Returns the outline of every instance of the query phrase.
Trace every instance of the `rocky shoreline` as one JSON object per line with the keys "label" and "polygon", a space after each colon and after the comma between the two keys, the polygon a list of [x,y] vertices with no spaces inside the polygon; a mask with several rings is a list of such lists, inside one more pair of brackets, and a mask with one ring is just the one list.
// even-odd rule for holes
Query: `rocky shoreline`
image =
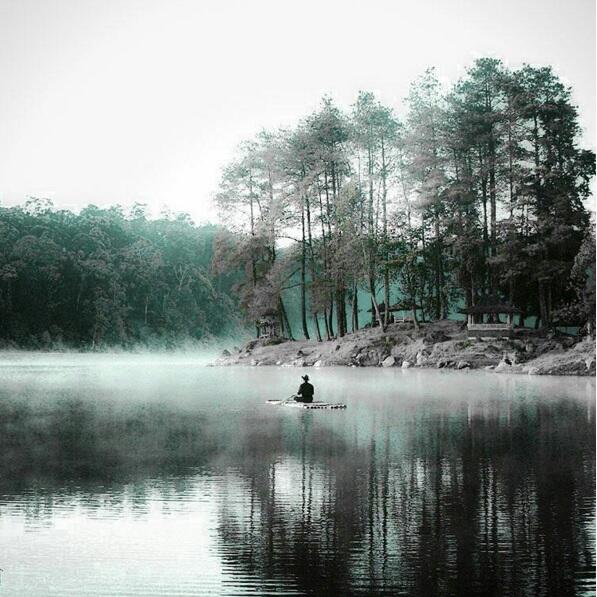
{"label": "rocky shoreline", "polygon": [[518,330],[514,338],[468,339],[461,322],[445,320],[421,325],[418,331],[409,323],[391,325],[384,333],[378,328],[363,329],[339,339],[324,342],[310,341],[282,341],[278,339],[253,340],[243,347],[225,351],[212,365],[217,366],[233,366],[237,365],[315,367],[338,366],[366,367],[441,368],[462,370],[483,369],[499,373],[515,373],[535,375],[562,375],[595,376],[595,339],[578,340],[566,335],[541,336],[530,330]]}

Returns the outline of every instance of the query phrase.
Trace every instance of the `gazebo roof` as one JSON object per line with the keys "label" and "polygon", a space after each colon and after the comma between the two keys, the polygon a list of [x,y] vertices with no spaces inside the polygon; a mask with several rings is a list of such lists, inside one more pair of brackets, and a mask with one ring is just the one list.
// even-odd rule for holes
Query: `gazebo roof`
{"label": "gazebo roof", "polygon": [[[408,302],[402,301],[389,306],[388,312],[392,312],[408,310],[413,308],[418,309],[422,308],[416,304],[412,305]],[[378,306],[380,313],[385,313],[386,309],[385,302],[381,302]],[[374,312],[375,310],[371,307],[367,312]]]}
{"label": "gazebo roof", "polygon": [[458,312],[466,314],[508,314],[521,313],[520,309],[509,303],[503,302],[498,296],[492,295],[485,295],[478,299],[477,304],[462,309]]}
{"label": "gazebo roof", "polygon": [[410,303],[406,301],[402,301],[396,303],[390,307],[391,312],[392,311],[402,311],[414,309],[420,309],[423,308],[419,305],[415,303]]}

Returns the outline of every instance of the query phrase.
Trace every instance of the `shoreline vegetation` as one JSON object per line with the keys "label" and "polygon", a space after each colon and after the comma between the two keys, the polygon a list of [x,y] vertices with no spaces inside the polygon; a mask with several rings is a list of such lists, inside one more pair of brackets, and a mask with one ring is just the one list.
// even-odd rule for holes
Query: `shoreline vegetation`
{"label": "shoreline vegetation", "polygon": [[540,335],[531,330],[517,330],[513,338],[469,339],[461,321],[444,320],[420,325],[417,330],[412,323],[390,324],[384,332],[378,327],[365,329],[331,341],[321,342],[301,340],[257,339],[231,351],[225,350],[211,366],[234,366],[238,365],[259,366],[325,367],[330,366],[401,368],[439,368],[465,371],[474,369],[516,374],[595,376],[596,369],[595,352],[595,340],[590,338],[581,339],[562,334]]}

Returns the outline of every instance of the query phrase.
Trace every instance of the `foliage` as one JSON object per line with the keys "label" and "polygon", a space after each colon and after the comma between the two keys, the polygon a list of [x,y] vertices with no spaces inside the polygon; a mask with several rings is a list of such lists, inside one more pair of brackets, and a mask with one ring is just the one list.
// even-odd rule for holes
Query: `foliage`
{"label": "foliage", "polygon": [[133,344],[172,346],[183,341],[201,341],[225,332],[237,323],[235,306],[231,290],[235,274],[217,275],[210,267],[213,256],[213,241],[219,229],[213,226],[196,227],[185,214],[153,220],[146,219],[144,206],[138,204],[126,215],[119,206],[104,210],[90,205],[77,215],[67,210],[55,210],[46,200],[31,200],[22,208],[0,208],[0,336],[6,345],[34,347],[65,346],[95,348],[102,346],[129,346]]}
{"label": "foliage", "polygon": [[[368,291],[373,319],[386,326],[390,316],[379,307],[390,302],[391,293],[423,307],[413,317],[444,319],[459,306],[473,304],[490,294],[521,308],[521,324],[530,315],[545,329],[571,304],[585,323],[594,318],[594,306],[577,274],[588,250],[582,246],[591,222],[585,204],[595,172],[595,154],[577,146],[580,130],[576,108],[571,102],[571,92],[549,67],[510,69],[495,58],[478,59],[460,81],[445,91],[431,68],[412,84],[402,121],[370,92],[360,92],[350,114],[345,113],[326,97],[318,110],[304,119],[294,130],[262,134],[241,146],[240,156],[225,169],[218,201],[223,218],[239,223],[236,252],[244,260],[243,305],[250,319],[276,311],[283,326],[285,319],[284,292],[296,286],[299,290],[303,335],[314,329],[319,339],[359,328],[359,296]],[[288,238],[297,244],[283,264],[276,263],[276,247]],[[291,280],[291,284],[272,284],[269,272],[275,268],[275,279]]]}

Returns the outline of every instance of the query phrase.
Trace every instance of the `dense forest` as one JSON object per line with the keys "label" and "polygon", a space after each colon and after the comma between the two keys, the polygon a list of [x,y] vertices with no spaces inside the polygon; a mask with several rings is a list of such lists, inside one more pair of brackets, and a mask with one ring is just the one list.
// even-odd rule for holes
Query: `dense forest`
{"label": "dense forest", "polygon": [[595,171],[595,153],[579,147],[580,128],[577,111],[571,100],[571,91],[549,67],[510,69],[496,59],[478,59],[450,89],[443,89],[431,68],[412,84],[402,118],[368,92],[360,92],[350,112],[344,112],[329,98],[291,130],[264,131],[240,146],[239,152],[224,170],[216,201],[228,231],[217,235],[213,264],[219,273],[235,269],[244,272],[238,295],[249,322],[271,317],[292,337],[285,301],[300,294],[300,324],[304,337],[330,338],[358,328],[368,311],[385,327],[391,314],[382,308],[397,296],[412,308],[413,319],[437,320],[489,298],[517,306],[521,312],[517,325],[529,324],[546,329],[558,324],[579,325],[594,331],[595,307],[595,242],[591,216],[585,205]]}
{"label": "dense forest", "polygon": [[31,200],[24,207],[0,208],[0,340],[5,347],[55,348],[60,346],[95,349],[108,346],[142,346],[166,348],[207,341],[223,334],[239,332],[240,323],[232,296],[234,277],[222,274],[215,277],[211,272],[212,249],[217,231],[215,226],[196,227],[186,214],[165,214],[157,220],[147,219],[144,205],[135,205],[127,214],[119,206],[104,210],[90,205],[78,214],[65,210],[56,210],[47,200]]}

